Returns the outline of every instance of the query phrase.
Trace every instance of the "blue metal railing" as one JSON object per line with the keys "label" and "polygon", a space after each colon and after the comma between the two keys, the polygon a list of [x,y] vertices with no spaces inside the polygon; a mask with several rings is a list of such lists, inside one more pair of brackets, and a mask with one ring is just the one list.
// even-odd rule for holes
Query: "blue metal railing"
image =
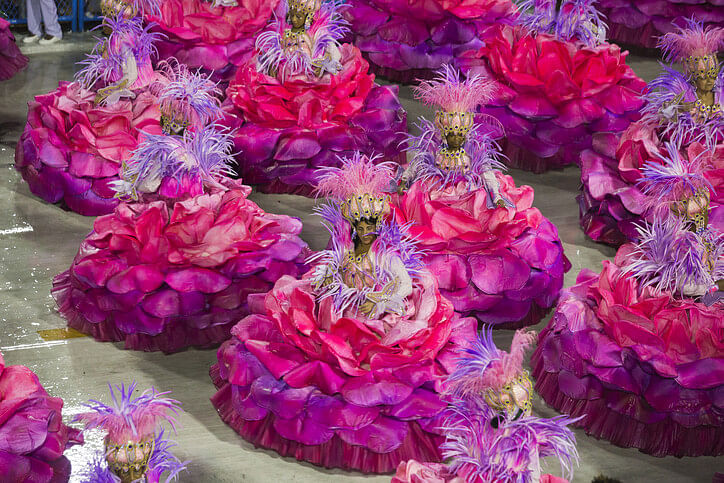
{"label": "blue metal railing", "polygon": [[[12,24],[27,24],[26,5],[25,0],[0,0],[0,15],[6,19]],[[78,31],[78,5],[85,0],[55,0],[57,9],[58,19],[61,22],[71,22],[73,31]]]}

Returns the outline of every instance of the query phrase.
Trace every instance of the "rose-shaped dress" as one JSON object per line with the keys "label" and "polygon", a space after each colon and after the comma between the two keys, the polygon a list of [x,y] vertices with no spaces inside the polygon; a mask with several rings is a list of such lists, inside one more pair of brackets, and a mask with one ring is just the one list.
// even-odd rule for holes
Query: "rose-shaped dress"
{"label": "rose-shaped dress", "polygon": [[[118,178],[122,163],[138,145],[142,132],[160,134],[159,113],[156,97],[148,91],[148,86],[155,78],[150,59],[153,49],[154,35],[140,27],[140,19],[128,20],[118,19],[117,23],[107,20],[114,30],[109,39],[99,42],[76,82],[60,82],[58,89],[48,94],[38,96],[28,103],[28,121],[18,143],[15,154],[15,164],[33,193],[49,203],[60,203],[65,207],[82,215],[95,216],[110,213],[119,202],[111,186]],[[132,85],[125,86],[125,96],[112,102],[97,104],[95,100],[101,89],[124,78],[127,74],[128,55],[134,57],[137,77]]]}
{"label": "rose-shaped dress", "polygon": [[724,27],[724,0],[700,0],[694,1],[680,0],[598,0],[598,8],[606,18],[609,29],[609,38],[615,42],[649,48],[656,48],[657,41],[660,36],[671,31],[675,24],[680,24],[684,18],[696,18],[713,26]]}
{"label": "rose-shaped dress", "polygon": [[211,398],[222,419],[253,444],[318,465],[377,473],[391,471],[406,458],[440,462],[440,412],[446,407],[439,394],[442,378],[452,369],[455,347],[464,346],[474,337],[476,322],[471,318],[461,318],[439,292],[436,281],[424,268],[418,251],[403,226],[384,218],[389,211],[389,198],[378,191],[392,179],[389,164],[377,164],[358,153],[351,159],[342,159],[342,168],[330,168],[320,180],[318,191],[340,203],[323,205],[319,210],[331,232],[331,248],[315,255],[310,261],[317,265],[300,279],[283,276],[267,295],[249,295],[251,314],[232,328],[232,338],[218,350],[218,363],[211,368],[211,376],[219,391]]}
{"label": "rose-shaped dress", "polygon": [[15,42],[15,38],[10,29],[10,23],[6,20],[0,17],[0,81],[9,79],[26,66],[28,62],[28,58],[21,53]]}
{"label": "rose-shaped dress", "polygon": [[[708,306],[691,298],[675,296],[669,291],[658,291],[642,283],[625,269],[637,252],[628,243],[620,248],[613,262],[603,261],[603,271],[598,275],[588,270],[582,271],[573,287],[563,292],[554,317],[540,335],[538,348],[531,359],[537,390],[549,405],[564,413],[583,418],[577,423],[591,435],[609,440],[619,446],[634,447],[656,456],[691,456],[724,454],[724,440],[721,436],[724,424],[724,345],[721,332],[724,325],[724,312],[721,301]],[[679,246],[677,241],[667,246]],[[720,246],[716,256],[722,256]]]}
{"label": "rose-shaped dress", "polygon": [[[61,313],[71,326],[102,341],[124,341],[127,349],[173,352],[189,346],[209,347],[228,339],[231,326],[248,312],[247,296],[251,293],[267,292],[282,274],[298,275],[303,267],[305,244],[299,237],[302,222],[291,217],[266,213],[246,197],[252,189],[235,181],[206,178],[202,186],[199,173],[178,177],[178,172],[184,172],[184,164],[209,165],[212,161],[198,159],[230,148],[230,141],[213,132],[215,125],[186,138],[152,136],[140,146],[131,161],[146,159],[147,166],[157,162],[168,163],[168,170],[153,181],[142,168],[128,176],[138,191],[145,191],[138,202],[120,203],[111,214],[97,218],[92,232],[87,236],[69,270],[54,278],[52,292]],[[158,161],[164,157],[174,158],[174,162]]]}
{"label": "rose-shaped dress", "polygon": [[345,18],[350,22],[354,43],[362,52],[377,74],[395,81],[409,83],[419,78],[428,78],[444,64],[452,63],[463,52],[481,47],[488,29],[497,23],[513,21],[515,10],[511,0],[442,1],[438,0],[427,1],[371,0],[351,0],[349,9],[344,12]]}
{"label": "rose-shaped dress", "polygon": [[[661,88],[665,92],[652,92],[646,95],[648,115],[628,127],[621,135],[610,133],[595,134],[592,146],[581,154],[582,185],[579,200],[582,228],[592,240],[618,245],[636,238],[635,226],[643,221],[645,216],[641,190],[636,184],[641,178],[641,170],[647,163],[658,160],[664,150],[664,144],[674,138],[679,139],[682,154],[686,159],[698,161],[708,166],[706,175],[713,188],[712,197],[711,223],[720,230],[724,229],[724,113],[703,124],[698,124],[689,112],[678,113],[678,119],[662,119],[661,112],[665,109],[664,104],[682,94],[684,102],[696,102],[694,87],[678,72],[669,69],[652,84],[652,88]],[[715,104],[724,106],[724,70],[717,80],[718,90],[715,94]]]}
{"label": "rose-shaped dress", "polygon": [[281,192],[309,195],[318,178],[319,168],[339,165],[339,157],[358,151],[371,155],[378,154],[385,160],[404,161],[404,153],[400,153],[399,144],[406,136],[406,114],[397,97],[398,87],[377,85],[358,49],[350,44],[341,44],[339,48],[339,71],[334,74],[326,73],[320,77],[303,74],[291,75],[281,67],[275,76],[267,75],[251,63],[241,68],[227,90],[228,99],[223,106],[227,114],[223,122],[236,130],[234,137],[238,164],[237,171],[248,184],[257,185],[264,192]]}
{"label": "rose-shaped dress", "polygon": [[[497,118],[505,126],[506,137],[502,149],[509,159],[509,165],[535,172],[579,163],[580,153],[592,146],[594,133],[603,132],[621,132],[640,117],[639,110],[643,103],[639,96],[646,85],[625,62],[626,54],[618,46],[605,43],[600,44],[590,28],[591,21],[582,16],[571,19],[569,9],[572,3],[566,0],[556,22],[540,24],[521,16],[521,26],[500,26],[490,35],[485,38],[485,46],[476,51],[468,52],[460,62],[463,72],[487,72],[499,84],[498,96],[481,110]],[[556,25],[567,26],[571,21],[580,26],[571,32],[565,28],[558,29]]]}
{"label": "rose-shaped dress", "polygon": [[66,481],[70,473],[70,462],[62,456],[66,448],[83,441],[79,431],[63,424],[62,417],[63,399],[50,397],[39,381],[37,376],[29,368],[22,366],[6,366],[0,353],[0,480],[10,482],[23,482],[46,483],[53,481]]}
{"label": "rose-shaped dress", "polygon": [[232,329],[232,338],[219,348],[218,361],[210,372],[219,390],[211,399],[222,418],[246,439],[257,445],[325,467],[338,467],[376,473],[392,471],[403,460],[441,461],[438,446],[442,439],[438,417],[445,404],[438,395],[440,379],[454,366],[454,347],[474,337],[475,319],[460,319],[450,303],[441,296],[432,277],[424,275],[407,300],[403,316],[386,315],[380,319],[367,319],[350,312],[338,315],[331,297],[319,300],[308,275],[299,280],[283,276],[268,295],[250,295],[251,314]]}
{"label": "rose-shaped dress", "polygon": [[[423,119],[419,124],[422,134],[411,138],[410,144],[415,153],[412,164],[417,179],[408,191],[393,198],[396,220],[400,223],[412,222],[409,231],[423,250],[426,266],[438,280],[441,293],[452,302],[457,313],[474,316],[485,323],[510,328],[537,324],[554,304],[562,287],[564,273],[570,268],[555,226],[533,207],[534,192],[530,186],[516,187],[513,178],[501,173],[496,145],[479,125],[468,133],[462,152],[470,162],[464,171],[440,167],[439,152],[445,150],[440,134],[431,122]],[[433,83],[422,83],[421,89]]]}
{"label": "rose-shaped dress", "polygon": [[155,23],[154,30],[163,33],[166,37],[156,42],[160,59],[175,57],[190,68],[194,69],[201,68],[210,73],[218,80],[231,80],[237,69],[251,59],[254,53],[254,44],[256,36],[272,17],[279,0],[236,0],[236,5],[225,6],[222,2],[211,2],[203,0],[168,0],[161,3],[160,15],[145,15],[147,20]]}

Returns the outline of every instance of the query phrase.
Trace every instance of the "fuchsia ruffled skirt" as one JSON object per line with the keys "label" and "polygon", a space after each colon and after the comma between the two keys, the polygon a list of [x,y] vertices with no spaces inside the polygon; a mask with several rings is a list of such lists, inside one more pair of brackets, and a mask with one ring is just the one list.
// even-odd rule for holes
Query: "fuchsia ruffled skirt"
{"label": "fuchsia ruffled skirt", "polygon": [[673,30],[673,24],[687,18],[692,18],[720,27],[724,27],[724,0],[598,0],[597,7],[606,18],[606,22],[609,28],[608,38],[614,41],[649,48],[655,48],[659,37]]}
{"label": "fuchsia ruffled skirt", "polygon": [[426,266],[437,278],[442,295],[452,302],[457,312],[475,317],[482,322],[504,328],[516,328],[538,323],[555,303],[563,283],[563,274],[571,268],[564,254],[556,227],[532,206],[534,193],[530,186],[516,187],[512,177],[498,173],[501,195],[515,204],[514,208],[486,208],[486,191],[482,189],[469,193],[464,182],[443,191],[437,189],[429,190],[425,183],[418,182],[404,195],[394,201],[396,219],[399,223],[414,222],[409,230],[425,253]]}
{"label": "fuchsia ruffled skirt", "polygon": [[95,91],[83,89],[78,83],[60,82],[58,89],[48,94],[36,96],[34,101],[28,102],[28,121],[17,145],[15,156],[15,166],[29,185],[31,192],[50,203],[60,203],[70,210],[86,216],[96,216],[110,213],[118,204],[115,194],[109,184],[117,179],[122,163],[138,145],[143,131],[153,134],[161,134],[159,112],[156,97],[144,90],[135,91],[137,97],[132,100],[121,100],[108,107],[94,105]]}
{"label": "fuchsia ruffled skirt", "polygon": [[70,474],[70,462],[62,456],[66,448],[84,442],[80,432],[63,424],[62,417],[63,399],[50,397],[39,381],[37,375],[25,366],[5,366],[2,355],[0,355],[0,480],[6,482],[21,482],[48,483],[52,481],[67,481]]}
{"label": "fuchsia ruffled skirt", "polygon": [[258,186],[261,191],[309,195],[316,184],[320,168],[339,165],[338,156],[351,156],[355,150],[367,155],[381,154],[380,161],[405,162],[405,155],[398,145],[406,139],[406,114],[397,97],[398,86],[381,86],[374,83],[374,75],[367,74],[368,65],[356,48],[344,43],[341,48],[343,69],[337,74],[315,82],[291,79],[281,83],[275,78],[257,72],[253,62],[241,69],[227,91],[228,98],[224,105],[227,115],[223,122],[236,130],[234,136],[238,165],[236,171],[246,183]]}
{"label": "fuchsia ruffled skirt", "polygon": [[415,289],[406,315],[388,320],[362,320],[353,316],[335,317],[330,297],[318,304],[309,281],[283,277],[266,296],[250,296],[251,314],[232,329],[232,337],[218,351],[218,363],[211,368],[211,375],[219,390],[211,399],[223,420],[253,444],[321,466],[360,470],[366,473],[392,472],[402,460],[440,461],[440,412],[447,406],[438,395],[439,386],[455,364],[455,350],[475,337],[475,319],[458,317],[450,303],[440,296],[433,279],[427,275],[423,286]]}
{"label": "fuchsia ruffled skirt", "polygon": [[[659,133],[655,126],[641,122],[632,123],[621,136],[609,133],[595,135],[592,147],[581,154],[582,188],[578,198],[581,217],[581,225],[587,235],[595,241],[616,245],[637,239],[636,226],[643,222],[645,198],[637,184],[641,176],[641,168],[648,162],[656,162],[664,147]],[[714,188],[711,197],[710,222],[717,230],[724,230],[724,143],[718,144],[713,152],[703,154],[706,148],[696,141],[681,151],[685,158],[708,160],[710,168],[705,175]]]}
{"label": "fuchsia ruffled skirt", "polygon": [[0,81],[9,79],[14,76],[17,72],[25,68],[28,63],[28,58],[21,53],[15,42],[15,38],[13,34],[10,30],[10,23],[6,20],[0,17]]}
{"label": "fuchsia ruffled skirt", "polygon": [[161,4],[160,17],[148,16],[145,20],[156,22],[155,31],[162,32],[166,37],[155,42],[161,60],[174,57],[192,69],[201,68],[212,74],[216,80],[227,81],[232,79],[238,67],[243,65],[251,59],[254,53],[256,36],[267,24],[280,0],[237,0],[238,7],[213,7],[211,2],[203,0],[164,0]]}
{"label": "fuchsia ruffled skirt", "polygon": [[476,52],[468,52],[460,62],[463,72],[485,72],[496,81],[498,88],[497,98],[481,110],[499,120],[505,128],[506,138],[502,145],[510,166],[535,172],[539,172],[579,163],[580,153],[592,146],[593,135],[602,132],[621,132],[640,117],[639,111],[643,104],[640,95],[646,85],[625,62],[626,54],[617,45],[606,44],[592,49],[581,47],[578,43],[560,41],[547,34],[529,35],[525,29],[500,26],[496,32],[485,39],[486,45]]}
{"label": "fuchsia ruffled skirt", "polygon": [[451,0],[349,0],[350,8],[344,10],[344,16],[350,22],[353,42],[370,62],[374,72],[391,80],[404,83],[414,82],[417,78],[428,78],[444,64],[448,64],[465,51],[478,49],[482,46],[486,31],[490,26],[502,21],[512,21],[516,12],[510,0],[475,0],[471,1]]}
{"label": "fuchsia ruffled skirt", "polygon": [[61,313],[72,327],[101,341],[125,341],[126,349],[172,352],[189,347],[209,347],[228,339],[231,326],[249,311],[246,299],[249,294],[268,292],[278,278],[287,274],[295,276],[304,270],[306,244],[298,237],[302,222],[291,217],[266,213],[246,198],[251,188],[238,184],[229,184],[229,191],[217,191],[176,202],[160,200],[119,205],[113,213],[96,219],[93,230],[82,243],[78,254],[69,270],[55,277],[52,292]]}
{"label": "fuchsia ruffled skirt", "polygon": [[649,289],[641,291],[635,279],[622,274],[620,268],[630,255],[633,245],[625,245],[619,249],[614,262],[604,261],[600,276],[586,269],[579,275],[577,284],[565,292],[552,320],[540,334],[539,343],[531,362],[537,390],[549,405],[566,414],[584,417],[578,423],[588,434],[624,447],[634,447],[656,456],[692,456],[724,454],[724,342],[722,335],[724,315],[721,302],[709,307],[690,299],[676,300],[666,293],[657,295]]}

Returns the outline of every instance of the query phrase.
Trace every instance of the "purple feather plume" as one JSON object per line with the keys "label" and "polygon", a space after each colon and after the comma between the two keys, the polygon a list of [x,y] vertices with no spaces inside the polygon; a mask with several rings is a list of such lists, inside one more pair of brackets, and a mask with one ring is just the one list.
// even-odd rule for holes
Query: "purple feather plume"
{"label": "purple feather plume", "polygon": [[77,415],[73,420],[85,423],[85,429],[99,428],[108,432],[108,436],[111,441],[117,443],[124,443],[128,441],[141,441],[154,434],[158,425],[164,421],[168,422],[175,432],[177,421],[174,415],[178,415],[180,408],[178,401],[164,397],[169,392],[159,393],[152,388],[135,397],[133,395],[137,384],[134,382],[127,387],[123,384],[115,386],[116,393],[113,386],[109,384],[110,394],[112,405],[108,405],[92,399],[84,405],[93,411]]}
{"label": "purple feather plume", "polygon": [[183,136],[169,135],[154,135],[146,134],[144,140],[132,154],[122,173],[124,180],[114,183],[113,188],[123,197],[136,198],[138,192],[149,192],[146,187],[165,187],[163,183],[172,180],[177,192],[169,196],[180,196],[186,194],[200,194],[205,186],[210,187],[223,188],[218,179],[234,175],[231,166],[233,159],[231,153],[233,146],[232,136],[224,127],[211,124],[195,132],[187,131]]}
{"label": "purple feather plume", "polygon": [[207,76],[202,74],[198,71],[192,72],[183,64],[182,65],[174,58],[159,63],[157,68],[163,76],[149,87],[151,92],[159,98],[159,106],[162,113],[170,113],[177,119],[181,119],[197,127],[205,126],[221,117],[220,99],[223,94],[216,84]]}
{"label": "purple feather plume", "polygon": [[139,66],[150,61],[151,57],[156,55],[155,41],[163,37],[161,33],[150,31],[157,24],[150,22],[144,27],[142,18],[125,19],[121,14],[114,19],[106,18],[103,24],[95,28],[109,27],[111,31],[109,38],[96,38],[97,42],[91,53],[83,61],[77,62],[84,67],[76,73],[75,80],[88,89],[92,88],[99,80],[107,84],[116,81],[122,77],[125,59],[123,45],[127,44],[135,57]]}
{"label": "purple feather plume", "polygon": [[[683,112],[677,107],[684,103],[694,103],[697,99],[695,89],[689,77],[667,66],[662,66],[664,72],[650,83],[644,96],[647,102],[642,111],[644,121],[659,125],[662,131],[662,135],[669,138],[682,145],[694,142],[700,142],[711,149],[718,143],[724,141],[724,115],[716,116],[703,122],[699,119],[695,119],[690,112]],[[724,102],[724,69],[719,74],[715,87],[716,102]]]}
{"label": "purple feather plume", "polygon": [[675,62],[680,61],[689,56],[705,56],[715,54],[720,50],[724,48],[724,28],[711,26],[704,27],[704,19],[687,18],[684,26],[675,26],[675,31],[664,34],[660,39],[658,45],[664,54],[664,59],[668,62]]}
{"label": "purple feather plume", "polygon": [[556,10],[556,0],[523,0],[515,2],[521,14],[518,19],[518,23],[537,33],[547,33],[553,35],[560,40],[566,40],[577,39],[589,47],[593,47],[599,44],[605,38],[607,27],[600,12],[595,8],[596,0],[564,0],[561,5],[560,11]]}
{"label": "purple feather plume", "polygon": [[[714,287],[724,274],[724,236],[711,230],[700,235],[687,229],[683,220],[673,216],[662,219],[657,218],[647,226],[641,226],[637,228],[639,239],[632,259],[622,271],[638,279],[642,288],[651,287],[660,292],[667,292],[683,298],[685,285],[696,285],[708,287]],[[705,245],[712,247],[707,257],[714,263],[712,268],[705,261]]]}

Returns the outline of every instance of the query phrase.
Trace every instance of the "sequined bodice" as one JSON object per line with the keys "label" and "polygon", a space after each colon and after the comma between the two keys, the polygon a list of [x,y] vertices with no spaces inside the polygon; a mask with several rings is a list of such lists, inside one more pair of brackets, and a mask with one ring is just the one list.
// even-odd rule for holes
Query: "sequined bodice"
{"label": "sequined bodice", "polygon": [[290,29],[285,29],[282,41],[282,48],[285,52],[302,51],[311,56],[312,52],[312,41],[308,33],[304,31],[295,32]]}
{"label": "sequined bodice", "polygon": [[363,255],[356,256],[353,250],[349,250],[346,254],[342,269],[342,275],[344,282],[347,286],[360,289],[365,288],[373,288],[377,285],[374,277],[375,269],[372,255],[369,251]]}
{"label": "sequined bodice", "polygon": [[443,170],[458,170],[463,172],[468,170],[470,165],[470,158],[463,147],[461,148],[452,150],[445,146],[438,151],[435,159],[435,163],[437,167]]}
{"label": "sequined bodice", "polygon": [[694,105],[692,114],[694,118],[700,122],[704,122],[715,118],[719,116],[724,116],[724,111],[721,105],[717,102],[710,106],[705,104],[701,99],[697,99]]}

